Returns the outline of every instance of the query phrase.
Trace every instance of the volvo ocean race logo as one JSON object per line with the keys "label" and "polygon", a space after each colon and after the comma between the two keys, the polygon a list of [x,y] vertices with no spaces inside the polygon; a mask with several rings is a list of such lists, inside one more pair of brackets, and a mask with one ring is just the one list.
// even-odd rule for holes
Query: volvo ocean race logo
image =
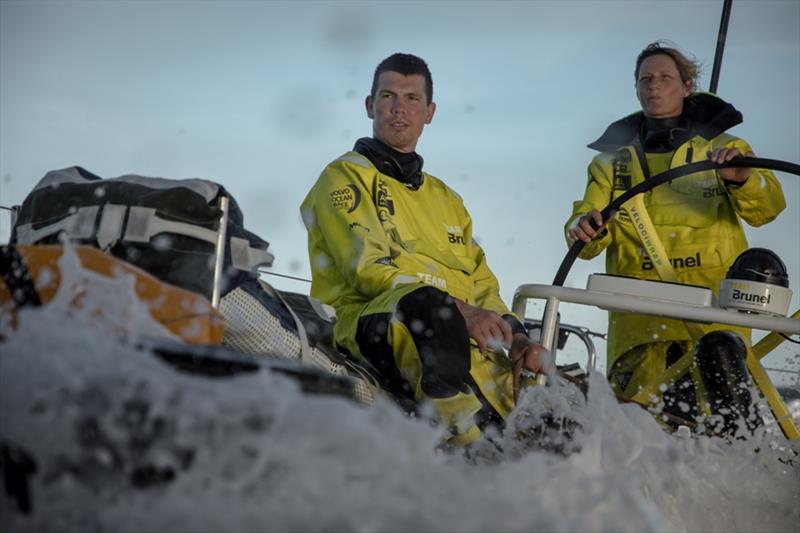
{"label": "volvo ocean race logo", "polygon": [[358,206],[361,198],[361,193],[353,184],[335,190],[330,193],[331,206],[335,209],[340,210],[344,210],[348,213],[352,213]]}

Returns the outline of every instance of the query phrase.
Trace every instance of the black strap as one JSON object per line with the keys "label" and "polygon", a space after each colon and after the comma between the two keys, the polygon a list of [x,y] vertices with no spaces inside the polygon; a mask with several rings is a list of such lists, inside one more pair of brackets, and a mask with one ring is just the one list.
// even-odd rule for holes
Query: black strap
{"label": "black strap", "polygon": [[37,291],[32,277],[24,261],[24,259],[15,246],[4,246],[0,248],[0,274],[8,289],[12,299],[18,308],[29,306],[37,307],[43,305]]}
{"label": "black strap", "polygon": [[642,145],[641,141],[637,138],[632,144],[638,157],[644,178],[645,181],[650,179],[651,175],[648,162],[646,156],[643,145]]}

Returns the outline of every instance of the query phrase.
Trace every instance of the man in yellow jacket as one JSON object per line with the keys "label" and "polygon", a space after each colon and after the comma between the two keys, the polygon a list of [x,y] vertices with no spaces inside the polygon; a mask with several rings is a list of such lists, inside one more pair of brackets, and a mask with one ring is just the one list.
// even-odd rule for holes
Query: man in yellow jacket
{"label": "man in yellow jacket", "polygon": [[368,362],[380,377],[382,386],[401,401],[430,401],[449,433],[448,442],[458,445],[474,441],[487,424],[501,424],[513,407],[511,366],[501,347],[509,349],[513,360],[524,360],[531,371],[543,370],[536,346],[531,344],[521,323],[500,299],[498,283],[473,235],[472,221],[460,197],[441,180],[423,171],[423,159],[414,151],[424,127],[432,121],[435,111],[431,73],[423,59],[407,54],[393,54],[378,65],[365,104],[368,117],[373,120],[373,137],[358,139],[353,149],[327,165],[300,208],[307,231],[312,274],[312,296],[336,308],[335,340],[341,349]]}
{"label": "man in yellow jacket", "polygon": [[[611,124],[603,135],[588,147],[601,151],[589,165],[588,183],[582,200],[575,202],[565,228],[568,244],[579,238],[587,243],[579,256],[589,260],[606,249],[606,272],[656,281],[663,276],[644,247],[640,233],[632,220],[629,200],[608,227],[595,230],[589,223],[602,224],[599,211],[629,188],[668,169],[708,159],[721,163],[743,155],[754,156],[747,142],[724,132],[742,122],[742,115],[733,106],[709,93],[695,93],[699,66],[677,50],[654,42],[642,51],[637,59],[635,71],[637,94],[643,110]],[[678,282],[708,287],[717,295],[719,283],[737,256],[749,247],[740,221],[757,227],[771,221],[786,207],[781,187],[771,171],[745,168],[729,168],[694,174],[655,188],[644,196],[643,205],[669,258],[669,267]],[[607,366],[612,388],[629,398],[684,354],[696,350],[696,340],[682,321],[612,311],[609,315]],[[665,410],[684,416],[697,414],[694,383],[686,378],[664,394]],[[736,330],[742,342],[750,343],[750,330],[718,325],[704,325],[701,334],[719,330]],[[723,342],[743,346],[736,338],[718,332]]]}

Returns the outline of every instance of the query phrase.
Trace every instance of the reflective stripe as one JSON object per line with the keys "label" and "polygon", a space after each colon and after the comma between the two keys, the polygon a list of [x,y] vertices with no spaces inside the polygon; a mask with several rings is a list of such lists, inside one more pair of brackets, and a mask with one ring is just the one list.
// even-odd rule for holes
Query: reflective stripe
{"label": "reflective stripe", "polygon": [[216,245],[217,237],[217,232],[206,228],[186,223],[166,220],[155,215],[157,209],[133,206],[129,208],[129,216],[125,234],[125,240],[133,242],[149,242],[153,236],[163,233],[169,233],[188,236]]}
{"label": "reflective stripe", "polygon": [[239,270],[254,270],[260,266],[272,266],[274,259],[273,254],[259,248],[251,247],[246,239],[235,237],[230,237],[230,248],[232,265]]}
{"label": "reflective stripe", "polygon": [[414,283],[418,283],[418,280],[416,276],[414,276],[403,274],[399,274],[394,277],[391,286],[392,290],[393,289],[401,285]]}
{"label": "reflective stripe", "polygon": [[129,216],[126,228],[125,236],[125,240],[135,242],[149,242],[151,234],[149,230],[150,221],[154,216],[156,210],[154,208],[132,207],[129,210]]}
{"label": "reflective stripe", "polygon": [[353,163],[367,169],[372,168],[372,164],[370,163],[368,159],[358,153],[350,152],[339,157],[336,161],[344,161]]}
{"label": "reflective stripe", "polygon": [[19,244],[34,244],[43,239],[63,231],[69,234],[72,238],[81,239],[88,239],[94,236],[95,230],[95,223],[100,206],[89,206],[80,208],[73,214],[66,217],[57,222],[45,226],[38,229],[33,229],[33,224],[31,223],[21,225],[16,228],[17,240]]}
{"label": "reflective stripe", "polygon": [[111,245],[120,239],[122,235],[123,225],[127,206],[121,205],[108,204],[103,207],[101,219],[96,235],[98,246],[101,250],[105,250]]}
{"label": "reflective stripe", "polygon": [[[187,236],[216,245],[218,232],[203,227],[181,222],[166,220],[157,216],[156,209],[137,206],[127,207],[123,205],[108,204],[104,206],[90,206],[79,208],[75,213],[56,222],[34,230],[32,222],[16,227],[17,243],[22,244],[33,244],[64,231],[71,239],[80,240],[96,239],[98,248],[105,250],[117,241],[124,240],[129,242],[148,243],[156,236],[163,233]],[[230,241],[232,263],[235,268],[245,271],[252,271],[261,266],[271,266],[274,260],[274,255],[261,248],[251,246],[247,239],[231,236]],[[95,230],[98,213],[100,214],[100,221]],[[124,224],[126,211],[129,213],[127,223]]]}

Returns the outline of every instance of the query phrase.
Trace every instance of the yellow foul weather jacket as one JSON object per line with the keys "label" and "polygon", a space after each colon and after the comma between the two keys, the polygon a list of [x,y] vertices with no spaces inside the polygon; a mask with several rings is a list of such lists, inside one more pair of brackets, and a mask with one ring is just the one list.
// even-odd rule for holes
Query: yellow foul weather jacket
{"label": "yellow foul weather jacket", "polygon": [[[742,186],[726,184],[714,170],[679,178],[645,193],[644,204],[680,282],[708,287],[718,296],[719,283],[736,257],[748,247],[741,220],[753,226],[760,226],[773,220],[785,207],[782,188],[771,171],[756,169]],[[737,147],[743,155],[752,150],[746,141],[723,132],[741,121],[741,114],[728,104],[713,95],[701,93],[692,95],[685,101],[684,114],[689,116],[691,126],[689,138],[672,152],[665,154],[645,154],[638,139],[643,117],[640,111],[611,125],[600,139],[589,146],[602,151],[589,164],[587,186],[582,200],[574,202],[572,213],[565,225],[565,232],[574,227],[579,218],[593,209],[601,210],[622,193],[646,179],[646,174],[655,175],[664,170],[707,159],[707,152],[720,147]],[[658,280],[659,276],[643,246],[624,205],[602,237],[586,244],[579,257],[590,259],[606,250],[606,273]],[[692,339],[682,321],[612,311],[609,315],[607,370],[624,353],[634,347],[648,343]],[[728,326],[704,326],[705,331],[716,329],[738,329]],[[739,330],[748,340],[750,332]]]}
{"label": "yellow foul weather jacket", "polygon": [[472,238],[472,221],[460,197],[443,182],[430,174],[424,173],[421,185],[415,189],[381,172],[362,154],[350,150],[326,167],[302,204],[301,211],[307,230],[312,273],[311,295],[336,309],[335,337],[338,343],[354,338],[359,315],[371,300],[389,290],[404,284],[422,283],[436,287],[470,304],[505,315],[511,313],[500,298],[497,279],[488,267],[483,251]]}

